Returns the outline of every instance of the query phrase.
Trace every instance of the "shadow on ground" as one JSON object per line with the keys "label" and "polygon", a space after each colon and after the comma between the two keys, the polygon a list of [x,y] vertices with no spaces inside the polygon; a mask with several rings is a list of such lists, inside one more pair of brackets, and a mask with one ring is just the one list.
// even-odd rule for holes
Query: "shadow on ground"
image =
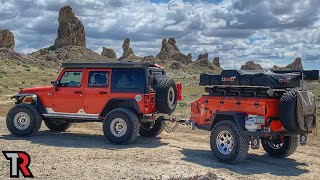
{"label": "shadow on ground", "polygon": [[182,160],[198,164],[202,166],[214,168],[223,168],[239,174],[244,175],[262,174],[267,173],[277,176],[297,176],[309,172],[309,170],[299,168],[299,166],[309,166],[305,163],[301,163],[289,158],[273,158],[267,155],[263,155],[249,154],[245,163],[232,165],[225,164],[218,161],[214,156],[210,150],[202,150],[186,149],[182,149],[180,152],[186,156]]}
{"label": "shadow on ground", "polygon": [[0,136],[0,139],[9,140],[22,140],[29,141],[34,144],[38,144],[50,146],[60,147],[83,148],[91,148],[110,149],[115,150],[133,148],[154,148],[166,145],[169,143],[160,142],[161,138],[145,138],[139,136],[133,144],[127,145],[115,145],[110,143],[103,135],[89,134],[66,132],[61,133],[57,132],[53,132],[48,130],[46,131],[41,131],[37,132],[34,136],[26,137],[19,137],[9,134]]}

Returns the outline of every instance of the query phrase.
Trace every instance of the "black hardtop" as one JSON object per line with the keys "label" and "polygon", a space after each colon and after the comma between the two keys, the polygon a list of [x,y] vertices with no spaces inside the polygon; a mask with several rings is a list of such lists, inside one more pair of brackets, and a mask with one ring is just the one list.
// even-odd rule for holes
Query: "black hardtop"
{"label": "black hardtop", "polygon": [[62,67],[65,68],[120,68],[133,69],[141,68],[145,69],[151,67],[158,68],[156,67],[159,67],[154,64],[142,62],[106,62],[108,63],[100,62],[91,62],[89,63],[62,63]]}

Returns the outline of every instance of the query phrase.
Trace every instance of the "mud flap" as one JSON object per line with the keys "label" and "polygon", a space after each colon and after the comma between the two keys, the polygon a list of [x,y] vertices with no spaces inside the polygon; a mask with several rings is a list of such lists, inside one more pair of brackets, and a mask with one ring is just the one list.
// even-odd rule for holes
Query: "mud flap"
{"label": "mud flap", "polygon": [[251,146],[251,148],[254,149],[259,149],[260,147],[260,138],[257,136],[253,136],[251,140],[251,144],[250,142]]}

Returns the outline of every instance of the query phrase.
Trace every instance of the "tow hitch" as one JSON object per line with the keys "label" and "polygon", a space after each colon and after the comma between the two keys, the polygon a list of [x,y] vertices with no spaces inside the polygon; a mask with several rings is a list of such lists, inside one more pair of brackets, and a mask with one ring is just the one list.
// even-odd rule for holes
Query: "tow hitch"
{"label": "tow hitch", "polygon": [[170,133],[174,131],[178,128],[179,125],[183,125],[192,126],[192,130],[196,129],[195,128],[195,126],[194,122],[188,119],[182,119],[178,117],[172,116],[165,114],[156,114],[158,115],[151,114],[147,114],[149,115],[144,115],[144,116],[141,120],[141,122],[145,123],[149,122],[153,122],[157,120],[161,120],[164,126],[164,130],[168,133]]}
{"label": "tow hitch", "polygon": [[162,120],[163,118],[164,128],[165,126],[165,131],[168,133],[170,133],[174,131],[178,128],[179,125],[188,125],[186,126],[192,125],[192,121],[187,119],[170,118],[167,118],[163,117]]}

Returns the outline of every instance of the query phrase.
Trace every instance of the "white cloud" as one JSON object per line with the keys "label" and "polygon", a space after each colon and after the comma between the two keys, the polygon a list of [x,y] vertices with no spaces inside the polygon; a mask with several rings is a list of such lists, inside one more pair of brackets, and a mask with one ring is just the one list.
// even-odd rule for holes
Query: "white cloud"
{"label": "white cloud", "polygon": [[192,52],[194,59],[201,53],[209,52],[209,57],[220,56],[222,66],[226,68],[238,68],[248,60],[254,60],[266,66],[270,66],[274,64],[287,64],[297,56],[302,56],[306,66],[311,64],[320,69],[318,63],[320,58],[318,54],[320,39],[320,29],[319,12],[320,4],[319,0],[300,0],[296,1],[286,0],[282,1],[270,0],[259,1],[245,0],[225,0],[220,3],[212,3],[199,1],[192,1],[172,0],[168,2],[154,3],[147,0],[85,0],[81,1],[73,0],[30,0],[22,1],[14,0],[8,1],[0,0],[0,29],[11,29],[16,35],[16,50],[25,53],[53,44],[56,36],[58,24],[57,20],[59,8],[66,5],[70,5],[84,25],[86,30],[88,47],[100,53],[102,46],[114,48],[119,57],[122,53],[121,44],[125,37],[131,38],[132,46],[136,54],[141,56],[148,55],[156,55],[160,50],[162,38],[175,37],[179,48],[185,53]]}

